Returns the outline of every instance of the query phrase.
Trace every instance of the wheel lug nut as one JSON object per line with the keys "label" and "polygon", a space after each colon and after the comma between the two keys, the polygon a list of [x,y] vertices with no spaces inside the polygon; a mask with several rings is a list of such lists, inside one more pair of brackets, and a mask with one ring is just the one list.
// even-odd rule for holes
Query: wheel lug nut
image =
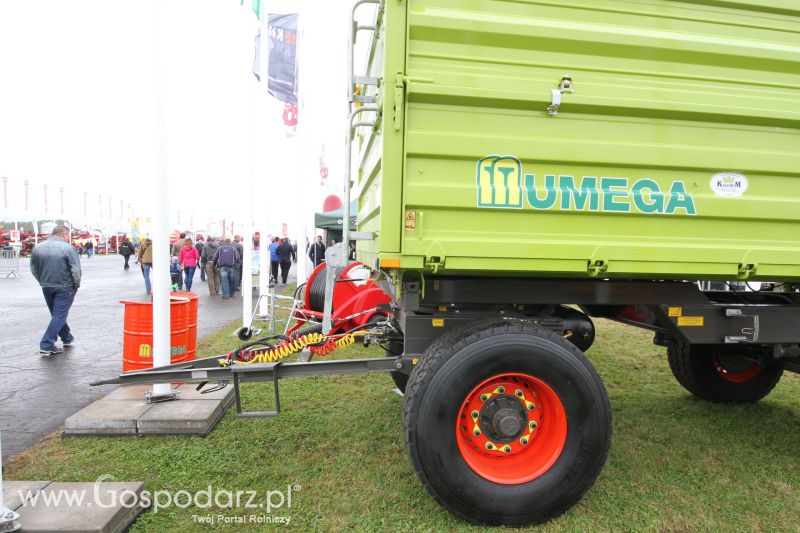
{"label": "wheel lug nut", "polygon": [[524,397],[523,396],[523,392],[520,390],[516,390],[515,393],[516,396],[520,398]]}
{"label": "wheel lug nut", "polygon": [[488,450],[493,450],[495,448],[493,444],[491,442],[487,442],[485,446]]}
{"label": "wheel lug nut", "polygon": [[537,424],[535,421],[531,421],[529,424],[529,427],[531,431],[535,430],[537,426]]}
{"label": "wheel lug nut", "polygon": [[488,400],[489,398],[488,394],[483,394],[480,396],[480,400],[484,402]]}
{"label": "wheel lug nut", "polygon": [[473,432],[474,436],[478,437],[479,436],[481,435],[481,431],[479,429],[475,429]]}
{"label": "wheel lug nut", "polygon": [[503,394],[505,392],[505,388],[503,386],[499,386],[501,387],[497,387],[499,388],[497,389],[500,394]]}
{"label": "wheel lug nut", "polygon": [[528,442],[528,438],[526,437],[524,437],[520,439],[520,442],[522,445],[526,445]]}
{"label": "wheel lug nut", "polygon": [[511,451],[511,447],[507,445],[503,448],[503,451],[506,453],[510,453]]}
{"label": "wheel lug nut", "polygon": [[477,420],[479,416],[479,414],[477,410],[473,410],[471,414],[472,418],[475,420]]}

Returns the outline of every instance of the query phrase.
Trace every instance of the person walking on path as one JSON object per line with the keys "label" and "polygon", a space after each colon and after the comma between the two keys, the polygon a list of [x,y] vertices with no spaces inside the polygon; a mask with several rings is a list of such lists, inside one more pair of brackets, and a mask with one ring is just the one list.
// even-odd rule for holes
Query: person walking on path
{"label": "person walking on path", "polygon": [[80,260],[74,248],[68,243],[69,231],[65,226],[55,226],[51,236],[45,242],[35,247],[31,256],[30,267],[33,276],[40,285],[51,316],[49,324],[40,342],[40,354],[50,356],[64,351],[55,344],[59,336],[64,346],[71,346],[74,342],[74,338],[67,323],[68,314],[81,283],[81,271]]}
{"label": "person walking on path", "polygon": [[294,249],[287,238],[284,238],[277,248],[281,273],[282,284],[286,285],[292,262],[296,260]]}
{"label": "person walking on path", "polygon": [[222,299],[230,298],[233,294],[232,280],[238,260],[238,253],[235,248],[231,245],[231,241],[228,237],[215,253],[213,259],[214,263],[220,271],[220,275],[222,290]]}
{"label": "person walking on path", "polygon": [[151,292],[151,287],[150,272],[152,268],[152,243],[151,239],[147,238],[141,242],[138,254],[138,261],[144,277],[145,282],[146,292],[149,296]]}
{"label": "person walking on path", "polygon": [[202,258],[202,253],[204,246],[203,236],[199,236],[195,244],[195,248],[196,248],[200,257],[200,262],[198,266],[199,267],[201,282],[206,282],[205,267],[205,262]]}
{"label": "person walking on path", "polygon": [[200,259],[200,255],[194,246],[191,238],[186,238],[184,241],[184,245],[181,249],[178,257],[184,273],[184,282],[186,291],[191,292],[193,277],[197,268],[198,262]]}
{"label": "person walking on path", "polygon": [[208,285],[210,296],[219,295],[221,286],[220,273],[214,262],[214,256],[219,247],[216,241],[213,237],[209,237],[203,248],[201,255],[201,260],[205,263],[206,278]]}
{"label": "person walking on path", "polygon": [[236,278],[235,285],[235,290],[241,290],[241,286],[243,273],[243,250],[242,239],[239,235],[235,235],[232,245],[236,250],[239,255],[239,261],[237,265],[235,274]]}
{"label": "person walking on path", "polygon": [[94,248],[93,239],[88,239],[85,244],[85,248],[88,260],[89,259],[91,259],[93,255]]}
{"label": "person walking on path", "polygon": [[280,243],[279,244],[280,239],[278,237],[274,237],[268,247],[270,255],[271,279],[273,283],[278,283],[278,273],[279,263],[280,259],[277,251]]}
{"label": "person walking on path", "polygon": [[119,245],[119,254],[123,256],[124,260],[124,269],[127,270],[129,269],[129,262],[130,256],[134,254],[135,250],[133,245],[127,238]]}
{"label": "person walking on path", "polygon": [[[179,239],[171,246],[170,256],[179,256],[180,252],[183,247],[186,236],[186,232],[181,232],[179,235]],[[178,289],[179,291],[183,289],[183,278],[181,271],[178,278]]]}
{"label": "person walking on path", "polygon": [[325,260],[325,252],[326,248],[322,241],[322,236],[317,234],[315,242],[310,245],[308,255],[313,263],[315,268]]}

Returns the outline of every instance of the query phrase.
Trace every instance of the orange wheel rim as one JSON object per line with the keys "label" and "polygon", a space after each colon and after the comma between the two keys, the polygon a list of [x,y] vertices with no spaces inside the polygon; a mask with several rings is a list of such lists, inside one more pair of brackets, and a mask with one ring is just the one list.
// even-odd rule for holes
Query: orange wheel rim
{"label": "orange wheel rim", "polygon": [[456,439],[461,456],[471,469],[486,480],[501,484],[521,484],[538,478],[550,469],[560,456],[566,440],[567,430],[567,418],[563,405],[554,390],[543,381],[527,374],[508,373],[493,376],[474,387],[466,397],[459,411],[456,423]]}

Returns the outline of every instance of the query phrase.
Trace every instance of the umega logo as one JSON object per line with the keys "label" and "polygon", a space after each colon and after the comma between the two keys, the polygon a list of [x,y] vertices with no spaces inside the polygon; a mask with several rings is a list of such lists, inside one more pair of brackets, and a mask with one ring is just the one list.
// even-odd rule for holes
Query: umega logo
{"label": "umega logo", "polygon": [[570,175],[547,174],[538,179],[534,173],[523,173],[522,164],[515,156],[490,155],[479,160],[477,166],[477,182],[478,208],[523,208],[523,198],[529,207],[536,210],[567,210],[654,214],[675,214],[696,215],[694,199],[686,190],[684,182],[679,180],[672,181],[667,189],[651,178],[632,180],[624,177],[586,176],[580,178]]}
{"label": "umega logo", "polygon": [[491,155],[478,160],[477,169],[478,207],[522,208],[522,164],[515,156],[501,156]]}

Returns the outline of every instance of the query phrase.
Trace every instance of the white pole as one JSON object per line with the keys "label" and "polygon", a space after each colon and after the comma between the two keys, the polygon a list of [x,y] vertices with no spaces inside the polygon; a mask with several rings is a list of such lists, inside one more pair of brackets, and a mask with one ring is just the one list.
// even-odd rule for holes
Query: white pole
{"label": "white pole", "polygon": [[249,191],[246,196],[245,219],[241,243],[243,247],[241,288],[242,304],[242,327],[249,327],[253,306],[252,295],[253,281],[252,277],[253,247],[253,185],[256,178],[254,167],[255,147],[253,109],[253,84],[251,80],[248,84],[248,90],[250,105],[250,171],[245,190]]}
{"label": "white pole", "polygon": [[[305,241],[307,228],[306,209],[306,201],[307,189],[305,185],[307,180],[307,173],[311,170],[314,159],[311,155],[306,137],[306,122],[308,118],[305,112],[305,90],[308,86],[308,78],[301,70],[298,91],[298,124],[296,132],[300,165],[300,171],[298,177],[300,181],[299,194],[298,224],[295,231],[297,246],[297,260],[296,274],[298,287],[308,279],[307,258],[305,247]],[[302,55],[305,36],[303,31],[305,24],[306,16],[309,11],[305,9],[306,3],[300,3],[298,31],[300,35],[297,46],[296,57],[299,65],[305,65],[309,58]]]}
{"label": "white pole", "polygon": [[[253,251],[253,240],[252,223],[246,223],[243,232],[242,287],[242,292],[243,326],[249,326],[253,305],[252,291],[253,285],[252,273]],[[249,198],[253,198],[251,194]]]}
{"label": "white pole", "polygon": [[[245,75],[249,114],[248,120],[249,124],[249,144],[250,158],[249,174],[245,190],[249,191],[246,197],[245,218],[243,236],[242,278],[241,283],[242,309],[242,327],[249,327],[253,306],[252,296],[253,282],[252,278],[253,246],[253,223],[254,213],[253,209],[254,187],[257,177],[255,132],[256,132],[255,105],[259,84],[254,83],[250,72],[246,72]],[[246,34],[251,45],[255,36],[248,17]],[[261,12],[258,12],[259,21],[256,27],[261,29]],[[262,78],[266,76],[265,72],[259,69],[259,73]],[[264,32],[261,31],[260,43],[265,37]],[[260,10],[266,9],[263,1]]]}
{"label": "white pole", "polygon": [[[267,2],[263,1],[261,5],[260,21],[261,31],[259,60],[260,82],[258,90],[261,103],[258,107],[262,112],[261,123],[267,125],[259,130],[262,132],[262,139],[269,139],[268,130],[271,126],[269,121],[275,118],[270,116],[264,117],[270,110],[268,90],[268,13]],[[260,249],[259,262],[259,293],[261,297],[258,314],[264,316],[268,314],[268,302],[266,296],[269,291],[270,268],[269,239],[270,235],[268,210],[262,209],[259,216]],[[265,145],[259,153],[264,175],[261,177],[259,191],[269,191],[269,159]]]}
{"label": "white pole", "polygon": [[[151,276],[152,280],[153,314],[153,367],[170,365],[170,306],[169,295],[171,281],[169,271],[169,179],[167,167],[166,133],[162,85],[162,68],[160,56],[160,33],[161,29],[159,9],[160,0],[154,0],[154,53],[155,127],[154,135],[155,145],[155,168],[152,177],[151,196],[154,200],[154,207],[152,219],[152,233],[153,259]],[[171,384],[154,384],[153,395],[169,394],[171,388]]]}

